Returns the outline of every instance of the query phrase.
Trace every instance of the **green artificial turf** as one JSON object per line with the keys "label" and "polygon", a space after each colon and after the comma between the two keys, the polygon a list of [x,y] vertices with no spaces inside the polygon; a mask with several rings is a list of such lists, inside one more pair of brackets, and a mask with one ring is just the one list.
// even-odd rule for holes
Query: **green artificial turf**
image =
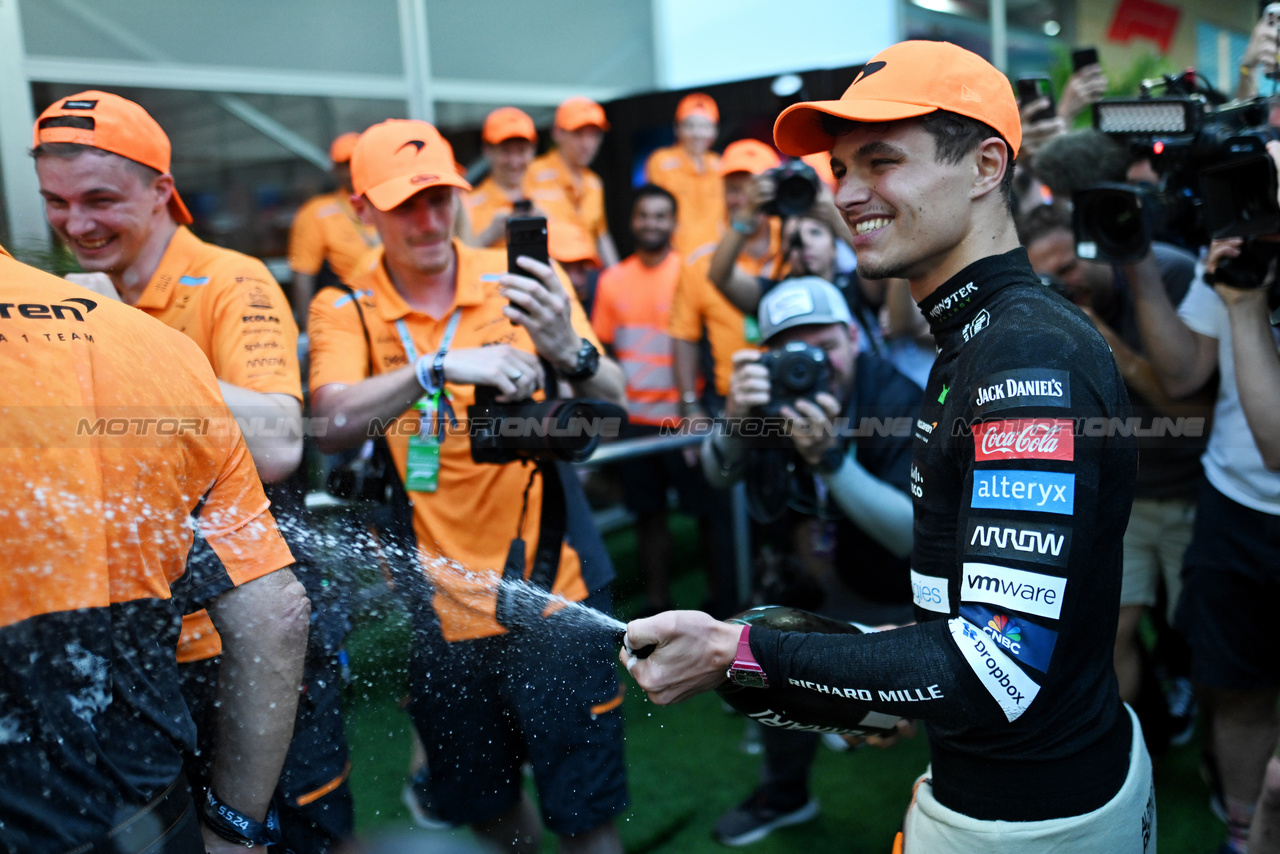
{"label": "green artificial turf", "polygon": [[[624,676],[629,691],[624,705],[631,808],[618,819],[626,851],[690,854],[727,851],[710,837],[716,819],[753,791],[761,757],[742,752],[744,719],[726,713],[716,695],[704,695],[674,706],[656,707]],[[375,597],[362,610],[348,644],[353,680],[348,689],[346,714],[358,835],[412,829],[400,796],[410,755],[409,717],[398,707],[405,691],[409,633],[402,607],[387,597]],[[759,854],[790,852],[889,852],[914,780],[929,760],[924,733],[884,750],[870,747],[839,753],[820,746],[811,785],[823,808],[818,818],[808,824],[782,829],[746,849]],[[1161,854],[1207,854],[1224,838],[1224,827],[1208,812],[1207,789],[1198,776],[1198,738],[1188,746],[1172,750],[1156,766],[1159,840]],[[628,616],[643,602],[634,560],[635,536],[630,529],[606,537],[620,576],[615,587],[619,615]],[[705,591],[699,566],[678,567],[672,591],[679,607],[696,607]],[[696,531],[689,519],[673,518],[677,555],[696,555]],[[545,839],[543,850],[555,851],[553,840]]]}

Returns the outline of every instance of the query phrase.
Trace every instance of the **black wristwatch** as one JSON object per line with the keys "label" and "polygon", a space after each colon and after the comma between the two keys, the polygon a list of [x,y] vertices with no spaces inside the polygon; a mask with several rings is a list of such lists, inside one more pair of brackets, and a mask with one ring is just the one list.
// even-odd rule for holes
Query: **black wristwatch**
{"label": "black wristwatch", "polygon": [[206,826],[223,839],[246,848],[275,846],[281,841],[282,833],[277,806],[273,799],[263,822],[257,822],[227,805],[218,798],[210,787],[200,805],[200,814]]}
{"label": "black wristwatch", "polygon": [[580,347],[577,352],[577,361],[574,370],[562,373],[562,378],[572,383],[580,382],[591,378],[598,371],[600,362],[600,354],[594,345],[586,338],[582,338]]}
{"label": "black wristwatch", "polygon": [[823,475],[833,475],[843,466],[846,453],[845,449],[838,445],[833,446],[825,450],[816,464],[812,466],[813,470]]}

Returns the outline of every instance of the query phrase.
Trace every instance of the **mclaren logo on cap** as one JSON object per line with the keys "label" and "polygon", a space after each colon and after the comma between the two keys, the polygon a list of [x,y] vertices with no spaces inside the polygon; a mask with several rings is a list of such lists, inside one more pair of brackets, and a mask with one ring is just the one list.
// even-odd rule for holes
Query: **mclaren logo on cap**
{"label": "mclaren logo on cap", "polygon": [[965,101],[973,101],[978,102],[982,101],[981,97],[967,86],[962,85],[961,99]]}
{"label": "mclaren logo on cap", "polygon": [[410,180],[411,185],[415,185],[439,180],[439,176],[435,174],[425,173],[413,176]]}
{"label": "mclaren logo on cap", "polygon": [[887,63],[883,61],[874,61],[866,64],[859,75],[854,82],[855,84],[861,81],[867,77],[883,69]]}
{"label": "mclaren logo on cap", "polygon": [[86,111],[94,109],[99,101],[96,100],[67,100],[62,104],[62,109],[67,110],[81,110]]}
{"label": "mclaren logo on cap", "polygon": [[415,147],[415,153],[420,153],[427,144],[426,141],[414,139],[415,140],[410,140],[401,145],[396,151],[397,155],[404,147],[411,146]]}

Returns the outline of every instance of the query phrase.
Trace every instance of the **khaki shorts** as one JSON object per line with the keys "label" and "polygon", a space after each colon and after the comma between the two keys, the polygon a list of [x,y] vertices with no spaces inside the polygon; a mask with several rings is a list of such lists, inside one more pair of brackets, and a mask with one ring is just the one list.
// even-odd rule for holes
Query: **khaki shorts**
{"label": "khaki shorts", "polygon": [[1157,849],[1155,797],[1151,763],[1136,715],[1127,706],[1133,725],[1129,772],[1119,792],[1106,804],[1094,811],[1076,816],[1032,822],[1011,822],[974,819],[941,805],[933,797],[929,771],[917,781],[914,795],[904,823],[904,854],[1052,854],[1077,854],[1081,852],[1106,852],[1110,854],[1153,854]]}
{"label": "khaki shorts", "polygon": [[1163,577],[1167,595],[1167,619],[1171,622],[1180,591],[1183,556],[1191,538],[1195,514],[1195,501],[1180,499],[1135,499],[1123,543],[1123,570],[1120,606],[1155,606],[1158,580]]}

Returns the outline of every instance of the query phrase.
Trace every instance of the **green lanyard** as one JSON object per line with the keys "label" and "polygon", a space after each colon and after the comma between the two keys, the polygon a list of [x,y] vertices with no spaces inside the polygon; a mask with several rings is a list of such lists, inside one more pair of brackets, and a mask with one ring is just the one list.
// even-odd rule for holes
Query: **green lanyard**
{"label": "green lanyard", "polygon": [[[414,407],[420,414],[420,427],[418,433],[409,438],[405,482],[406,491],[434,493],[438,487],[440,443],[444,440],[446,417],[451,426],[457,427],[457,421],[444,386],[442,372],[437,370],[433,388],[415,402]],[[437,368],[451,344],[459,323],[462,309],[458,307],[450,318],[435,358]],[[397,319],[396,327],[410,365],[416,367],[418,354],[403,319]]]}

